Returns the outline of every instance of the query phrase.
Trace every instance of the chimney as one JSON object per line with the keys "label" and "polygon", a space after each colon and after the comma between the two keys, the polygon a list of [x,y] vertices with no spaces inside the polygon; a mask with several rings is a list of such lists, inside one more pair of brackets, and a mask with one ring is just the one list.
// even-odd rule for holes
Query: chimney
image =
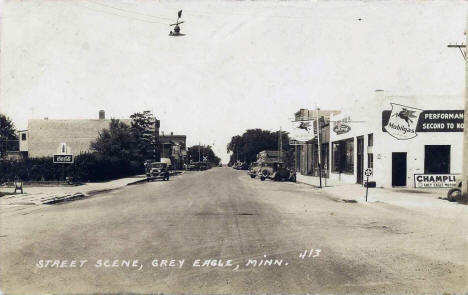
{"label": "chimney", "polygon": [[383,90],[377,89],[379,90],[375,90],[375,97],[376,101],[380,101],[383,102],[385,95],[385,94],[384,90]]}
{"label": "chimney", "polygon": [[99,113],[99,120],[105,120],[105,111],[104,110],[100,110]]}

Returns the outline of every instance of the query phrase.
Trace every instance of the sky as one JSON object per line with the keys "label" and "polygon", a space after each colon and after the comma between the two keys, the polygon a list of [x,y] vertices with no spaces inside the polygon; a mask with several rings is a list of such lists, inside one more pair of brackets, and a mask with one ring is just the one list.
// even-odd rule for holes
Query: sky
{"label": "sky", "polygon": [[[448,43],[464,42],[468,2],[455,1],[231,1],[79,0],[58,1],[6,0],[1,3],[0,43],[0,112],[8,115],[19,129],[26,129],[28,119],[47,117],[51,119],[97,119],[100,108],[106,111],[106,117],[127,118],[134,112],[150,110],[161,120],[161,131],[187,135],[187,145],[210,144],[225,163],[229,160],[226,147],[232,136],[241,134],[248,129],[289,130],[294,113],[301,108],[346,109],[356,102],[372,99],[375,89],[381,89],[400,95],[463,95],[465,84],[465,64],[458,50],[447,48]],[[180,37],[169,37],[170,24],[176,20],[179,8],[183,10],[181,30],[187,35]]]}

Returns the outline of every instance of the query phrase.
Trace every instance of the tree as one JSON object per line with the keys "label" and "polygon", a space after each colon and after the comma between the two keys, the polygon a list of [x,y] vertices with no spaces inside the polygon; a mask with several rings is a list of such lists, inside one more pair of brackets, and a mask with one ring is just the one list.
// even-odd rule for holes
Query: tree
{"label": "tree", "polygon": [[203,145],[195,145],[190,147],[189,146],[187,153],[187,158],[193,162],[203,161],[205,155],[206,158],[207,156],[207,161],[216,165],[220,165],[219,164],[221,160],[220,158],[216,156],[210,145],[205,146]]}
{"label": "tree", "polygon": [[99,134],[96,140],[91,143],[91,149],[96,152],[103,155],[120,159],[125,159],[134,160],[139,158],[139,151],[137,147],[137,141],[135,136],[131,129],[131,127],[117,119],[112,119],[108,129],[103,129]]}
{"label": "tree", "polygon": [[140,154],[142,159],[151,159],[156,156],[157,148],[156,130],[155,129],[156,119],[151,111],[144,111],[140,113],[137,112],[130,116],[132,120],[131,125],[131,130],[136,139],[136,147]]}
{"label": "tree", "polygon": [[[229,164],[233,164],[238,160],[244,162],[251,163],[257,161],[257,155],[260,151],[267,150],[278,150],[279,138],[279,131],[273,132],[267,130],[257,129],[249,129],[241,135],[233,136],[227,147],[227,152],[231,153]],[[294,147],[289,146],[289,137],[287,132],[281,131],[283,146],[283,158],[289,165],[293,154]]]}
{"label": "tree", "polygon": [[15,141],[19,139],[16,133],[16,130],[13,123],[10,118],[3,114],[0,114],[0,157],[4,157],[6,154],[7,147],[10,146],[7,144],[11,141]]}

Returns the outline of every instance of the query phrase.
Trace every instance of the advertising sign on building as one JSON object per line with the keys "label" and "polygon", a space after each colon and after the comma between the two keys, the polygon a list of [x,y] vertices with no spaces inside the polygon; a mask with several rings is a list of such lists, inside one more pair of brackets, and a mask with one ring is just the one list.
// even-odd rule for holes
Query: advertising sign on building
{"label": "advertising sign on building", "polygon": [[[464,110],[424,110],[421,111],[418,119],[412,117],[413,124],[416,123],[413,135],[417,132],[463,132],[464,128]],[[384,132],[388,132],[387,125],[391,129],[390,123],[397,120],[398,114],[395,116],[394,110],[390,111],[382,111],[382,128]],[[400,139],[410,139],[408,138],[397,138]],[[416,116],[416,113],[412,114]],[[395,137],[392,133],[391,135]]]}
{"label": "advertising sign on building", "polygon": [[351,129],[350,125],[347,124],[351,122],[351,118],[349,116],[335,122],[334,123],[333,131],[338,135],[344,134],[350,131]]}
{"label": "advertising sign on building", "polygon": [[391,103],[392,108],[389,119],[383,127],[386,132],[397,139],[404,140],[410,139],[417,136],[416,128],[422,111],[423,110],[407,106]]}
{"label": "advertising sign on building", "polygon": [[447,188],[456,187],[457,182],[456,177],[458,175],[452,174],[414,174],[414,182],[416,188]]}
{"label": "advertising sign on building", "polygon": [[53,157],[53,163],[56,163],[69,164],[73,163],[73,155],[71,152],[71,148],[65,143],[61,143],[57,149],[57,154],[54,154]]}
{"label": "advertising sign on building", "polygon": [[306,120],[308,121],[293,121],[292,124],[292,131],[291,138],[294,140],[301,142],[306,142],[311,140],[315,138],[314,131],[314,121],[310,120]]}
{"label": "advertising sign on building", "polygon": [[55,154],[53,157],[53,163],[64,163],[68,164],[73,163],[73,155],[69,154]]}

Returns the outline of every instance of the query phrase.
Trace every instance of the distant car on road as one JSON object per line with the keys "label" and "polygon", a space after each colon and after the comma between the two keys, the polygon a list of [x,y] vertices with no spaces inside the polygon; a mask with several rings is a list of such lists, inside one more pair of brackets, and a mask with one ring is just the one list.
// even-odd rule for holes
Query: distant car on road
{"label": "distant car on road", "polygon": [[147,181],[153,181],[157,179],[165,180],[165,181],[169,180],[169,168],[167,163],[159,162],[153,162],[151,163],[146,165],[146,173]]}
{"label": "distant car on road", "polygon": [[269,162],[267,163],[262,163],[262,167],[259,169],[258,174],[261,180],[269,179],[277,181],[289,181],[296,182],[296,173],[294,170],[287,168],[283,162]]}
{"label": "distant car on road", "polygon": [[206,170],[211,168],[210,164],[205,162],[193,162],[191,163],[186,165],[186,170],[193,171],[201,171]]}

